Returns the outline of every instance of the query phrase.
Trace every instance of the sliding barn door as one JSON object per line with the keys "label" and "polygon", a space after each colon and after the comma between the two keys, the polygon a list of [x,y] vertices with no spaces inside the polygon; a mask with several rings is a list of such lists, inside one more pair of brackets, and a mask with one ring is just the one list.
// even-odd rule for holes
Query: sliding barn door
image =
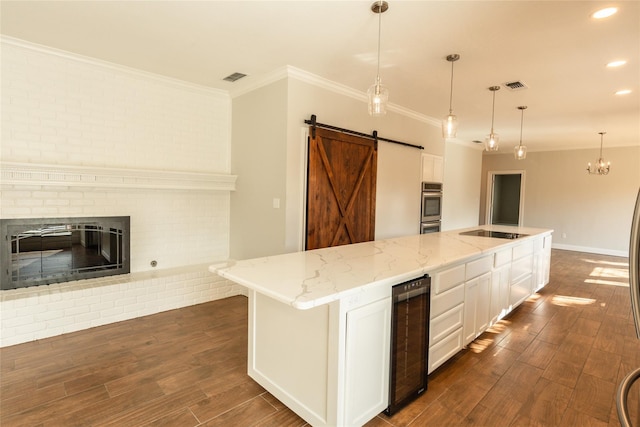
{"label": "sliding barn door", "polygon": [[308,162],[306,236],[306,250],[374,240],[375,235],[375,206],[377,159],[377,143],[373,140],[324,129],[316,128],[314,137],[309,137]]}

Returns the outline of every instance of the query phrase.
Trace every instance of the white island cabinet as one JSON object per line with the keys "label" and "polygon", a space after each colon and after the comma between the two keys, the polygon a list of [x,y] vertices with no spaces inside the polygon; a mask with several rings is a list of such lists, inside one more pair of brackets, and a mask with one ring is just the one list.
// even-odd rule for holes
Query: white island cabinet
{"label": "white island cabinet", "polygon": [[272,394],[310,424],[316,426],[362,426],[388,406],[392,302],[391,298],[392,286],[428,274],[432,277],[428,373],[434,370],[547,281],[552,230],[517,227],[482,226],[477,228],[527,235],[513,240],[487,237],[459,235],[468,229],[396,238],[234,262],[210,267],[213,272],[249,288],[249,327],[248,374]]}

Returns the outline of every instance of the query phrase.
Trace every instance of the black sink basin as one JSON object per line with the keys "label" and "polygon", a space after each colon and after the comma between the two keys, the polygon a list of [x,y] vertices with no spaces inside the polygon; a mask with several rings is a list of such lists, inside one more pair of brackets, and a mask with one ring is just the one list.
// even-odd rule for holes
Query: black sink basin
{"label": "black sink basin", "polygon": [[492,231],[480,229],[476,229],[478,230],[474,230],[458,233],[461,235],[475,236],[508,239],[516,239],[522,237],[529,236],[525,234],[515,233],[496,231]]}

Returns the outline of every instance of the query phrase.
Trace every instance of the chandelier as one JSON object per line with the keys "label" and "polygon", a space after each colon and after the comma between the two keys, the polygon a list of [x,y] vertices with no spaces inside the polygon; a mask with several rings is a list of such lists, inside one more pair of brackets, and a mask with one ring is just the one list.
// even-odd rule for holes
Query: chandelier
{"label": "chandelier", "polygon": [[599,157],[594,166],[593,167],[589,161],[586,171],[590,174],[599,175],[607,175],[610,170],[610,162],[606,162],[602,155],[603,136],[607,132],[597,132],[601,135],[600,150]]}

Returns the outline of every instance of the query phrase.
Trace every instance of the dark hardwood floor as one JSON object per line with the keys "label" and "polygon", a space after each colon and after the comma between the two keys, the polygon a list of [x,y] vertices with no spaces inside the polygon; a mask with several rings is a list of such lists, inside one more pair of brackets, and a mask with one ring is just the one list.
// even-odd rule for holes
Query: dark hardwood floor
{"label": "dark hardwood floor", "polygon": [[[0,426],[26,426],[302,426],[306,424],[246,375],[247,329],[247,298],[239,296],[60,336],[0,349]],[[627,259],[623,258],[553,250],[550,284],[497,324],[430,376],[428,392],[391,418],[381,415],[366,424],[370,426],[619,426],[613,394],[624,375],[640,364],[640,340],[636,339],[630,310]],[[640,402],[638,391],[633,389],[631,410],[637,421]]]}

